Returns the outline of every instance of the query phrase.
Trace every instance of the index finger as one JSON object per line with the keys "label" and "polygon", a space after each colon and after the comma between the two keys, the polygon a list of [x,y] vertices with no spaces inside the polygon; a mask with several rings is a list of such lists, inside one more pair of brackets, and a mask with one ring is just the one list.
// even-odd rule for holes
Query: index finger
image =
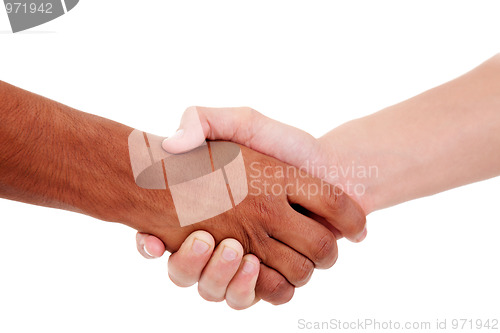
{"label": "index finger", "polygon": [[366,215],[358,203],[343,191],[340,187],[314,177],[301,170],[295,170],[298,172],[291,172],[287,175],[288,187],[288,199],[290,203],[299,205],[312,212],[322,217],[343,235],[350,240],[356,242],[362,241],[366,236]]}

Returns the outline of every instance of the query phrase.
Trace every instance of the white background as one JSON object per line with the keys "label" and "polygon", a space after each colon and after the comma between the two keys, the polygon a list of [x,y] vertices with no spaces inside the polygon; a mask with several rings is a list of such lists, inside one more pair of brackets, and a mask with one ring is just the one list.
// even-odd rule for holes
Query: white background
{"label": "white background", "polygon": [[[460,75],[500,51],[500,6],[497,1],[248,1],[177,1],[83,0],[72,11],[58,19],[24,33],[11,34],[6,13],[0,8],[0,79],[74,107],[161,135],[168,135],[175,131],[182,111],[189,105],[224,106],[251,106],[269,116],[318,136],[350,119],[366,115]],[[196,288],[180,289],[168,280],[166,258],[146,261],[135,250],[134,230],[72,213],[0,200],[0,332],[298,332],[298,320],[319,321],[372,318],[381,321],[431,321],[457,318],[500,319],[499,216],[500,179],[496,178],[374,213],[369,216],[369,235],[363,244],[351,244],[341,239],[338,263],[329,271],[317,271],[308,285],[299,289],[291,303],[277,307],[262,303],[240,313],[223,304],[208,303],[198,296]]]}

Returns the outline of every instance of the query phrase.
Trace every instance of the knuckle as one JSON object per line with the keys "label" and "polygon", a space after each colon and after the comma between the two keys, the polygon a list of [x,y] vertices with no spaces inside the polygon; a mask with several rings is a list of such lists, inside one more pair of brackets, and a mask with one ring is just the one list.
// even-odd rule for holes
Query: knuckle
{"label": "knuckle", "polygon": [[275,216],[276,215],[276,211],[274,205],[270,204],[269,200],[261,201],[259,200],[254,203],[255,210],[258,215],[267,218],[271,218]]}
{"label": "knuckle", "polygon": [[270,291],[269,296],[275,298],[280,298],[288,292],[289,286],[288,282],[284,279],[280,279],[275,282],[274,282]]}
{"label": "knuckle", "polygon": [[283,277],[273,283],[271,286],[270,291],[266,293],[266,294],[262,299],[272,304],[277,305],[284,304],[288,302],[292,299],[294,292],[294,287],[290,284]]}
{"label": "knuckle", "polygon": [[322,197],[323,202],[328,209],[332,211],[337,211],[341,209],[345,206],[345,194],[339,187],[331,185],[333,186],[330,186],[328,191],[324,192],[325,193]]}
{"label": "knuckle", "polygon": [[280,212],[282,208],[280,204],[276,200],[273,196],[267,196],[256,200],[252,201],[252,209],[254,217],[258,219],[265,225],[276,222],[281,216]]}
{"label": "knuckle", "polygon": [[252,108],[247,106],[242,107],[245,113],[246,112],[249,117],[257,117],[261,114],[259,112]]}
{"label": "knuckle", "polygon": [[319,264],[323,262],[332,260],[336,253],[336,241],[335,237],[332,232],[327,231],[315,245],[315,249],[313,251],[313,258],[314,263]]}
{"label": "knuckle", "polygon": [[314,268],[314,264],[308,259],[307,258],[303,258],[300,263],[296,268],[294,271],[295,272],[293,284],[297,287],[305,285],[311,276],[313,272]]}
{"label": "knuckle", "polygon": [[259,234],[259,236],[252,237],[249,243],[249,247],[248,253],[254,254],[259,258],[261,263],[267,263],[270,259],[273,253],[271,249],[270,242],[271,238],[266,234],[262,234],[264,235]]}

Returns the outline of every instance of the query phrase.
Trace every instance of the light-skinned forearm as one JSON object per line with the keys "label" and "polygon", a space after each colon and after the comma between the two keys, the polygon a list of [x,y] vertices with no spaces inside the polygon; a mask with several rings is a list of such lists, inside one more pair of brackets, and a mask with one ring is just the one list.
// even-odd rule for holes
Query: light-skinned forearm
{"label": "light-skinned forearm", "polygon": [[413,199],[433,194],[463,185],[500,175],[500,55],[497,55],[463,76],[396,105],[389,107],[369,116],[349,122],[336,128],[319,139],[320,145],[323,149],[326,164],[336,164],[340,167],[373,168],[370,177],[361,177],[357,179],[348,171],[345,176],[333,181],[361,183],[366,191],[358,200],[367,213]]}

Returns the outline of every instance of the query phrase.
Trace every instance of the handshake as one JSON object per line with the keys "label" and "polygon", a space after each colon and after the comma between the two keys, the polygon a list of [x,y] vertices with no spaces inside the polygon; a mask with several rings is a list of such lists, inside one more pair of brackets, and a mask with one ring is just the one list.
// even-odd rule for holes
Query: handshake
{"label": "handshake", "polygon": [[[169,189],[180,225],[194,231],[182,244],[179,250],[169,258],[169,276],[179,286],[189,286],[199,281],[199,294],[207,300],[218,301],[226,299],[230,306],[240,309],[250,306],[260,299],[276,304],[287,302],[292,297],[294,288],[304,285],[310,278],[314,268],[330,268],[337,259],[336,239],[344,236],[357,243],[366,237],[365,214],[359,203],[344,192],[345,180],[321,175],[325,180],[313,176],[320,171],[333,170],[332,166],[315,164],[325,159],[319,146],[319,141],[302,131],[269,119],[249,108],[214,108],[190,107],[184,113],[180,129],[171,137],[164,139],[135,130],[129,135],[129,150],[136,183],[143,188]],[[160,226],[154,236],[138,233],[137,238],[138,249],[147,258],[160,257],[165,250],[164,243],[175,251],[179,245],[170,241],[171,233],[163,233]],[[205,138],[212,140],[228,140],[236,143],[213,141],[206,143]],[[241,151],[237,144],[242,144]]]}
{"label": "handshake", "polygon": [[32,204],[74,211],[106,221],[119,222],[136,229],[138,250],[147,258],[160,257],[167,250],[173,253],[169,259],[169,274],[174,283],[186,287],[198,282],[200,295],[210,301],[226,300],[231,307],[241,309],[249,307],[261,299],[277,305],[289,301],[295,288],[304,285],[310,278],[314,268],[330,268],[337,259],[337,240],[342,237],[358,243],[366,237],[365,214],[401,203],[500,175],[500,111],[500,55],[496,55],[473,70],[454,80],[366,117],[349,121],[317,139],[303,131],[270,119],[249,108],[188,108],[182,117],[180,129],[167,139],[148,134],[110,120],[76,110],[0,81],[0,197]]}

